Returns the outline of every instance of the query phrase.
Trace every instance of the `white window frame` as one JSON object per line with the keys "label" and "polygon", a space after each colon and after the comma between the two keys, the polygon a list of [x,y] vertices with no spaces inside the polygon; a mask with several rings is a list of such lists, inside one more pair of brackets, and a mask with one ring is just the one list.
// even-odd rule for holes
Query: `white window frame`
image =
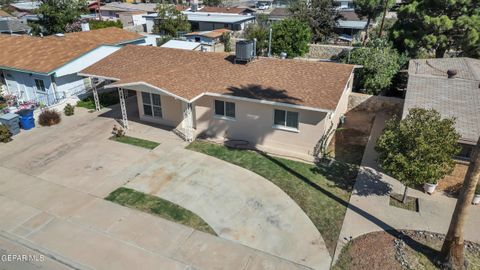
{"label": "white window frame", "polygon": [[[292,111],[281,109],[274,109],[273,112],[273,128],[276,129],[294,132],[298,133],[299,132],[299,128],[300,120],[299,122],[300,114],[300,113],[296,111]],[[285,113],[285,125],[277,124],[275,122],[275,111],[284,111]],[[288,113],[296,113],[297,115],[297,127],[295,127],[287,126],[287,123]]]}
{"label": "white window frame", "polygon": [[[149,117],[160,119],[163,119],[164,117],[164,113],[162,109],[162,102],[161,95],[148,92],[142,92],[142,98],[143,114],[144,116]],[[153,102],[153,95],[155,95],[159,96],[160,104],[161,105],[154,105]],[[145,113],[145,109],[144,105],[150,106],[151,108],[151,114],[153,115],[149,115]],[[150,103],[147,103],[143,97],[143,94],[148,94],[150,98]],[[154,107],[156,107],[160,109],[160,116],[156,116],[154,111]]]}
{"label": "white window frame", "polygon": [[[236,119],[236,103],[234,102],[227,101],[214,99],[213,105],[214,117],[220,119],[235,121]],[[234,105],[234,117],[228,116],[226,115],[227,111],[227,107],[226,109],[227,103],[230,103]],[[223,104],[224,115],[219,114],[217,114],[216,109],[216,102],[222,102]]]}
{"label": "white window frame", "polygon": [[[34,79],[35,87],[37,92],[47,93],[45,92],[47,92],[47,88],[45,86],[45,81],[43,79],[35,78]],[[39,89],[37,81],[42,83],[43,89]]]}

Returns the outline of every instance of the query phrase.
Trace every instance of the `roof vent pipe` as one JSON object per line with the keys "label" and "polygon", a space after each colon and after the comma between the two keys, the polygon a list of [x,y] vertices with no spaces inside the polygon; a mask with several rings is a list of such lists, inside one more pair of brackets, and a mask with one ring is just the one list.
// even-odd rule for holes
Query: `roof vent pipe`
{"label": "roof vent pipe", "polygon": [[448,71],[447,69],[447,74],[448,78],[454,78],[457,74],[458,73],[457,70],[453,69],[449,69]]}

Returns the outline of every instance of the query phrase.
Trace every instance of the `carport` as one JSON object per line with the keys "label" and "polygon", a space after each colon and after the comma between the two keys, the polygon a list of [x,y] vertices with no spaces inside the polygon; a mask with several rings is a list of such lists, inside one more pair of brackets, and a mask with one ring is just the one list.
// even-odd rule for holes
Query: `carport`
{"label": "carport", "polygon": [[[127,109],[126,106],[126,100],[128,90],[135,91],[137,95],[139,116],[142,121],[172,127],[174,132],[186,141],[191,142],[194,138],[194,127],[192,103],[185,99],[169,92],[141,81],[128,83],[116,83],[116,79],[84,74],[81,76],[87,76],[92,80],[105,80],[107,84],[102,88],[107,89],[117,88],[120,103],[121,115],[122,115],[121,124],[124,129],[129,129]],[[99,90],[95,83],[92,91],[96,110],[100,111],[100,99],[98,94]]]}

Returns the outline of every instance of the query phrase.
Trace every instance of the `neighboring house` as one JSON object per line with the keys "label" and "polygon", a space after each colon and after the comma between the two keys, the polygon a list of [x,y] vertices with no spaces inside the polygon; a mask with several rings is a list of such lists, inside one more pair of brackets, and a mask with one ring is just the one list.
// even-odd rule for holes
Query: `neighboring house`
{"label": "neighboring house", "polygon": [[[227,29],[218,29],[210,31],[193,32],[185,34],[186,41],[197,42],[201,44],[209,51],[223,51],[223,45],[222,43],[224,42],[223,37],[224,33],[230,33],[231,31]],[[222,48],[216,48],[218,47],[216,46],[220,47]]]}
{"label": "neighboring house", "polygon": [[278,21],[280,21],[290,17],[292,14],[288,8],[282,8],[276,7],[278,8],[274,8],[268,15],[269,20],[273,22]]}
{"label": "neighboring house", "polygon": [[443,117],[454,117],[456,120],[456,128],[462,137],[459,142],[462,147],[462,151],[459,155],[460,159],[469,159],[473,148],[477,141],[480,135],[480,60],[469,58],[441,58],[439,59],[416,59],[410,60],[408,72],[409,76],[404,108],[403,117],[407,116],[409,109],[417,107],[428,109],[432,108],[438,111]]}
{"label": "neighboring house", "polygon": [[339,10],[348,10],[353,11],[355,7],[354,5],[354,1],[352,0],[334,0],[334,4],[336,5]]}
{"label": "neighboring house", "polygon": [[206,6],[202,8],[201,8],[196,11],[198,13],[225,13],[229,14],[246,15],[251,15],[256,12],[255,11],[255,10],[249,8],[229,7],[214,7]]}
{"label": "neighboring house", "polygon": [[[187,15],[188,21],[190,22],[192,31],[208,31],[217,29],[221,29],[225,28],[234,31],[241,31],[245,29],[248,24],[255,21],[255,17],[248,15],[243,15],[220,13],[202,13],[185,11],[184,14]],[[157,14],[151,14],[144,16],[146,19],[146,29],[148,33],[152,33]]]}
{"label": "neighboring house", "polygon": [[[127,46],[80,72],[78,75],[116,81],[105,87],[129,89],[137,92],[138,113],[141,120],[172,127],[176,133],[181,133],[188,142],[198,137],[217,141],[234,140],[252,147],[276,154],[312,161],[315,147],[325,134],[327,144],[333,132],[328,131],[336,128],[342,116],[347,110],[348,98],[351,92],[354,66],[336,63],[295,60],[285,60],[261,57],[246,64],[234,64],[234,56],[224,53],[214,53],[150,47]],[[146,72],[144,67],[156,67]]]}
{"label": "neighboring house", "polygon": [[30,33],[31,29],[25,22],[16,18],[12,17],[0,17],[0,34],[26,34]]}
{"label": "neighboring house", "polygon": [[110,3],[105,3],[104,5],[100,5],[100,8],[95,4],[90,5],[89,8],[92,13],[96,13],[100,12],[100,17],[101,15],[102,20],[119,20],[120,14],[128,12],[133,12],[146,14],[155,13],[156,5],[155,3],[139,3],[135,4],[131,3],[115,2]]}
{"label": "neighboring house", "polygon": [[84,93],[90,88],[90,81],[78,76],[77,72],[107,56],[126,44],[141,44],[145,41],[143,36],[116,28],[106,28],[104,29],[43,37],[0,35],[0,74],[6,84],[8,93],[17,96],[20,102],[35,101],[48,106],[53,105],[72,96]]}
{"label": "neighboring house", "polygon": [[187,50],[201,50],[201,48],[202,44],[197,42],[184,41],[180,40],[170,40],[168,41],[159,47],[166,48],[178,49]]}
{"label": "neighboring house", "polygon": [[353,11],[339,11],[340,19],[337,20],[336,33],[339,34],[339,39],[350,42],[363,40],[364,34],[366,30],[367,22],[366,18],[360,19],[357,14]]}
{"label": "neighboring house", "polygon": [[122,23],[123,28],[125,29],[132,30],[138,32],[146,32],[146,20],[143,16],[147,15],[147,13],[142,11],[133,11],[129,12],[125,12],[119,13],[119,18],[118,18]]}

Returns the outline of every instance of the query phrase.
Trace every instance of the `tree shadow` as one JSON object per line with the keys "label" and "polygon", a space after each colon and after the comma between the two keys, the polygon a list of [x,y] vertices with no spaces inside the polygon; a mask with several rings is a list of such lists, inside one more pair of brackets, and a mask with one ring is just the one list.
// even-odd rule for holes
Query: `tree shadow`
{"label": "tree shadow", "polygon": [[232,86],[228,88],[229,93],[234,96],[254,99],[261,100],[266,100],[285,103],[292,104],[296,104],[302,101],[301,99],[293,97],[287,94],[287,91],[283,89],[277,89],[270,87],[264,87],[260,85],[254,84],[249,84],[244,86],[236,87]]}
{"label": "tree shadow", "polygon": [[[264,153],[260,152],[260,154],[296,177],[313,188],[321,192],[331,199],[353,211],[362,216],[396,238],[402,239],[408,246],[414,250],[427,256],[432,263],[436,263],[435,258],[431,257],[431,254],[436,254],[437,251],[429,246],[419,242],[384,222],[378,218],[358,207],[353,205],[346,201],[338,197],[334,194],[313,182],[309,179],[285,164],[278,159],[272,157]],[[372,177],[372,180],[367,180],[365,185],[360,187],[359,193],[355,193],[362,196],[387,194],[391,188],[386,184],[381,185],[380,174],[370,169],[364,169],[359,171],[359,177]],[[324,167],[317,172],[321,172],[325,170]],[[378,188],[381,190],[374,190]],[[336,179],[335,177],[330,179]]]}

